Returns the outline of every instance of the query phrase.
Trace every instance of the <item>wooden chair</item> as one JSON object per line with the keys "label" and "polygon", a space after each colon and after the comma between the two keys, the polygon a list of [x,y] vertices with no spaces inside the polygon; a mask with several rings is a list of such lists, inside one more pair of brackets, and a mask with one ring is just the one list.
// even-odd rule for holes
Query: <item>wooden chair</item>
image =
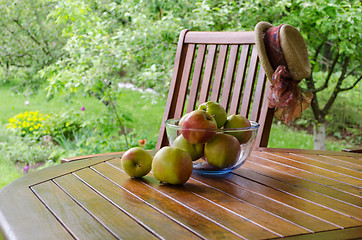
{"label": "wooden chair", "polygon": [[[156,150],[169,144],[167,138],[165,126],[164,122],[168,119],[173,118],[180,118],[184,113],[193,111],[200,104],[209,100],[220,102],[225,108],[229,114],[241,114],[247,117],[251,120],[257,121],[260,125],[255,145],[257,147],[267,147],[274,111],[274,109],[268,107],[266,95],[266,90],[269,83],[258,59],[253,32],[195,32],[187,30],[183,30],[180,34],[175,60],[173,73],[166,105],[159,133]],[[90,157],[86,156],[62,159],[62,163]],[[116,153],[109,153],[104,155],[111,155]]]}
{"label": "wooden chair", "polygon": [[173,73],[165,110],[160,129],[156,150],[168,144],[164,122],[168,119],[173,118],[179,118],[184,114],[193,110],[202,103],[210,100],[219,102],[227,110],[228,114],[240,114],[245,116],[249,119],[257,122],[261,125],[257,137],[255,146],[262,147],[267,147],[274,111],[274,109],[268,107],[265,89],[269,83],[263,69],[259,63],[257,52],[255,47],[254,32],[196,32],[187,30],[183,30],[180,35],[175,60]]}

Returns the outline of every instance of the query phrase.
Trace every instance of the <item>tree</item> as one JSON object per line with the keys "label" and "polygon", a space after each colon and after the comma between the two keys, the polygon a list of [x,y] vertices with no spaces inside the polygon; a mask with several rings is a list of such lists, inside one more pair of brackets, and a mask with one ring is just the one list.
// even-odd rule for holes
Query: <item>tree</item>
{"label": "tree", "polygon": [[[310,1],[293,0],[289,1],[255,1],[251,3],[242,4],[241,12],[247,11],[252,21],[257,22],[262,20],[267,21],[275,25],[286,23],[290,24],[298,28],[306,41],[307,46],[310,54],[310,58],[312,73],[305,81],[305,90],[313,92],[314,96],[311,104],[314,120],[314,144],[316,149],[325,149],[325,131],[326,117],[338,96],[341,92],[348,91],[354,88],[361,80],[361,60],[362,55],[360,43],[362,38],[362,10],[360,1],[346,1],[336,0],[326,1],[322,0]],[[328,96],[325,101],[322,96]]]}
{"label": "tree", "polygon": [[305,89],[314,92],[312,106],[315,129],[323,129],[327,115],[340,93],[355,88],[361,79],[360,65],[361,53],[360,48],[361,30],[361,2],[356,0],[345,1],[339,0],[326,1],[322,0],[272,0],[238,1],[190,0],[186,1],[170,0],[161,1],[157,0],[66,0],[62,1],[34,0],[11,1],[1,0],[0,13],[5,16],[0,22],[6,28],[0,35],[5,50],[0,52],[0,63],[5,72],[11,70],[27,69],[31,77],[38,76],[39,80],[48,80],[49,95],[62,91],[68,93],[80,88],[103,102],[117,120],[122,130],[125,120],[121,110],[112,108],[117,98],[119,81],[128,81],[142,87],[151,87],[162,93],[166,93],[170,81],[177,40],[180,31],[185,28],[202,31],[234,31],[253,30],[258,21],[267,21],[275,25],[287,23],[297,27],[305,38],[309,52],[313,74],[302,83]]}
{"label": "tree", "polygon": [[36,73],[44,67],[52,63],[62,55],[62,48],[65,40],[59,34],[63,26],[54,26],[52,21],[47,21],[47,16],[55,4],[49,1],[40,1],[28,0],[16,1],[0,0],[0,24],[2,31],[0,31],[1,50],[0,53],[0,64],[3,81],[7,81],[18,78],[23,79],[22,84],[27,85],[37,84],[40,79],[36,77]]}
{"label": "tree", "polygon": [[[342,92],[353,89],[362,79],[361,70],[361,60],[360,42],[362,38],[362,10],[360,1],[329,1],[327,5],[322,1],[315,1],[312,3],[295,2],[290,5],[290,20],[300,27],[301,31],[305,34],[311,55],[311,62],[312,74],[306,80],[306,86],[308,90],[313,92],[314,95],[311,106],[315,120],[314,125],[314,141],[316,149],[325,149],[325,131],[326,117],[330,110],[338,95]],[[324,104],[320,99],[320,94],[324,91],[333,88]],[[316,79],[315,74],[320,71],[325,72],[324,79]]]}

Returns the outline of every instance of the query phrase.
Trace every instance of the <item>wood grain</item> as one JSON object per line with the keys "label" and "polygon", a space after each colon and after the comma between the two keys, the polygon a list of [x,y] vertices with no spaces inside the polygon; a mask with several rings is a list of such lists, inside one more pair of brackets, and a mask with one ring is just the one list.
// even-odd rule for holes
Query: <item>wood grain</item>
{"label": "wood grain", "polygon": [[[220,238],[222,239],[227,238],[236,239],[241,237],[229,231],[222,226],[210,220],[204,216],[196,212],[192,209],[186,206],[181,202],[166,197],[158,191],[157,191],[149,187],[149,182],[153,179],[148,177],[141,179],[131,179],[119,169],[106,164],[101,164],[94,167],[95,169],[115,183],[120,187],[122,187],[126,190],[131,192],[138,198],[148,204],[142,204],[145,206],[149,205],[156,210],[153,214],[148,214],[145,216],[149,216],[151,221],[155,222],[155,229],[159,230],[165,226],[171,226],[165,230],[168,232],[171,231],[172,236],[176,236],[172,229],[176,226],[176,223],[182,226],[198,236],[204,238]],[[169,223],[165,225],[158,221],[156,223],[153,219],[157,216],[156,211],[157,211],[161,214],[158,214],[160,218],[170,219],[174,221],[174,224]],[[117,162],[115,159],[112,163]]]}
{"label": "wood grain", "polygon": [[52,181],[48,181],[32,187],[33,190],[38,197],[43,203],[66,229],[70,232],[73,237],[80,239],[115,239],[117,238],[113,235],[102,225],[81,207],[60,188]]}
{"label": "wood grain", "polygon": [[253,151],[243,166],[226,175],[212,176],[193,174],[186,184],[178,186],[161,183],[155,179],[151,173],[140,179],[131,178],[121,170],[120,161],[121,153],[88,156],[88,160],[81,155],[78,160],[45,169],[26,176],[0,190],[0,229],[6,239],[172,239],[362,239],[362,196],[355,190],[360,188],[359,155],[336,152],[292,149],[273,149],[261,148]]}
{"label": "wood grain", "polygon": [[[107,196],[101,194],[81,180],[75,175],[79,174],[88,175],[88,177],[94,177],[95,173],[88,168],[86,168],[75,173],[60,177],[55,179],[56,184],[62,188],[71,198],[102,225],[115,236],[122,239],[159,239],[157,237],[140,224],[126,212],[122,211],[118,208],[110,201],[109,201]],[[74,226],[70,226],[71,229]]]}

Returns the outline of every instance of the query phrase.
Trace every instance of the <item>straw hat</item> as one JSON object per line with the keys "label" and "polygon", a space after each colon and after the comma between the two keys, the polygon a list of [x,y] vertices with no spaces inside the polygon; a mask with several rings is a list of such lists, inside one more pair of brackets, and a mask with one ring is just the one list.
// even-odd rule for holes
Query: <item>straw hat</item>
{"label": "straw hat", "polygon": [[[304,39],[298,30],[293,26],[286,24],[280,25],[275,27],[271,24],[267,22],[259,22],[255,27],[255,40],[259,58],[269,80],[271,80],[275,69],[280,65],[286,65],[294,81],[300,81],[310,75],[311,73],[307,48]],[[278,54],[278,48],[279,50],[280,54]]]}

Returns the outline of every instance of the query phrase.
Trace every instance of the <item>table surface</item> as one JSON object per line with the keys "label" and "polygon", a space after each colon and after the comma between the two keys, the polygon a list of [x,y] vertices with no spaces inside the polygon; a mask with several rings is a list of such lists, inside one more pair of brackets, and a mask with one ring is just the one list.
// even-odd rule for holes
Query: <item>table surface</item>
{"label": "table surface", "polygon": [[362,238],[362,186],[361,182],[362,154],[307,150],[279,149],[265,149],[255,149],[244,165],[230,174],[220,177],[193,174],[187,183],[181,186],[173,186],[160,183],[150,174],[141,179],[131,179],[121,170],[119,153],[78,157],[70,162],[30,173],[0,190],[0,229],[5,237],[11,239],[185,239],[270,239],[284,237],[294,239],[339,239]]}

